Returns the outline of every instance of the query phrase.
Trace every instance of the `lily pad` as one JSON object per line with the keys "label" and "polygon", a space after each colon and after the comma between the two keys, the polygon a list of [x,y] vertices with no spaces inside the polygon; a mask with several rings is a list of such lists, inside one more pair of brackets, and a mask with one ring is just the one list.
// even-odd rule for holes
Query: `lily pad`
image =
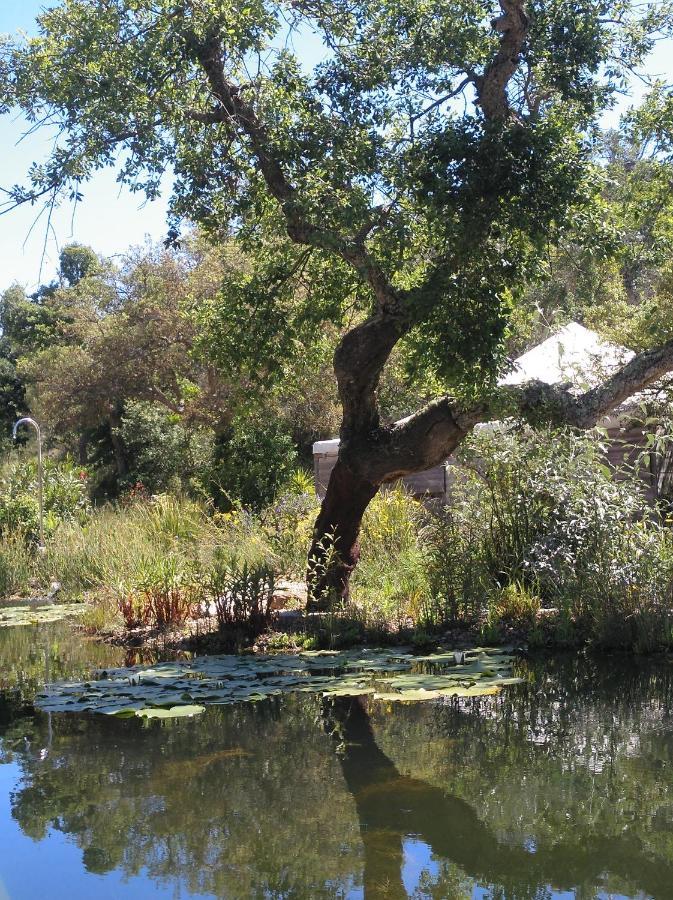
{"label": "lily pad", "polygon": [[76,603],[58,603],[56,604],[19,604],[0,607],[0,627],[33,625],[54,622],[69,617],[80,615],[85,611],[85,605]]}
{"label": "lily pad", "polygon": [[207,705],[258,701],[284,693],[318,693],[332,697],[370,694],[374,699],[415,702],[450,697],[478,697],[497,693],[503,686],[520,682],[512,673],[513,657],[509,651],[487,648],[460,654],[449,651],[418,658],[406,648],[388,649],[345,651],[312,651],[294,654],[247,656],[226,655],[202,657],[184,661],[106,670],[94,681],[50,684],[36,700],[37,707],[50,712],[96,712],[116,716],[135,715],[152,718],[170,718],[180,715],[193,715]]}
{"label": "lily pad", "polygon": [[184,705],[182,706],[173,706],[166,708],[148,708],[135,711],[135,715],[139,717],[148,719],[159,718],[163,719],[167,718],[190,717],[203,713],[206,707],[199,705]]}

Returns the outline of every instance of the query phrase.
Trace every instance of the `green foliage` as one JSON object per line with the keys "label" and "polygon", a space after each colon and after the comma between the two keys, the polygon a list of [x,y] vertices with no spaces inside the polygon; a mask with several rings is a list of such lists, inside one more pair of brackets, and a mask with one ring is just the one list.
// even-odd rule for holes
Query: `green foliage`
{"label": "green foliage", "polygon": [[30,549],[27,546],[22,533],[18,532],[13,534],[4,534],[0,540],[0,598],[4,598],[19,594],[23,594],[28,590],[33,569],[33,561]]}
{"label": "green foliage", "polygon": [[297,454],[291,438],[283,424],[273,421],[257,420],[241,416],[235,420],[228,434],[221,437],[216,446],[213,467],[209,474],[211,489],[217,505],[222,508],[231,508],[239,501],[243,506],[258,510],[272,501],[281,486],[290,478],[297,465]]}
{"label": "green foliage", "polygon": [[264,645],[265,649],[273,652],[294,650],[298,648],[306,650],[314,650],[319,649],[317,639],[312,635],[301,632],[271,632],[266,638]]}
{"label": "green foliage", "polygon": [[275,584],[274,570],[267,566],[251,567],[244,563],[241,567],[233,566],[219,555],[206,576],[205,585],[208,599],[214,604],[218,628],[223,633],[243,630],[247,638],[253,638],[262,633],[270,622]]}
{"label": "green foliage", "polygon": [[46,552],[33,562],[33,574],[44,587],[55,579],[61,583],[64,594],[71,596],[90,594],[115,618],[109,593],[121,586],[126,594],[143,581],[143,572],[160,571],[163,561],[174,560],[180,571],[199,570],[209,565],[217,548],[224,544],[248,553],[256,546],[252,532],[228,521],[220,525],[202,505],[190,500],[161,495],[150,500],[145,499],[119,506],[110,505],[94,511],[82,525],[76,521],[64,522],[48,542]]}
{"label": "green foliage", "polygon": [[663,147],[666,114],[661,107],[662,93],[657,88],[640,109],[625,117],[620,129],[600,135],[594,147],[595,184],[598,191],[593,206],[575,213],[558,248],[552,250],[543,264],[543,279],[530,285],[513,321],[515,335],[509,351],[523,349],[536,339],[541,328],[573,319],[581,321],[607,338],[637,350],[659,345],[670,339],[673,329],[671,318],[671,253],[673,249],[673,204],[669,190],[671,162]]}
{"label": "green foliage", "polygon": [[179,416],[163,407],[144,401],[129,400],[125,405],[118,432],[125,449],[129,471],[121,483],[122,487],[139,483],[151,494],[159,494],[170,488],[179,490],[189,488],[198,474],[197,464],[207,462],[199,458],[201,449],[200,434],[191,432],[185,428]]}
{"label": "green foliage", "polygon": [[[20,459],[6,463],[0,475],[0,534],[22,534],[29,540],[37,539],[38,531],[39,509],[37,494],[37,463],[33,460],[25,461]],[[87,491],[88,472],[68,459],[58,462],[47,458],[44,462],[44,484],[43,488],[45,523],[45,533],[52,534],[62,522],[75,521],[83,523],[91,511]]]}
{"label": "green foliage", "polygon": [[540,603],[558,608],[557,626],[576,642],[650,650],[670,644],[669,599],[673,580],[670,531],[656,520],[647,506],[642,482],[634,471],[625,469],[616,477],[603,462],[601,444],[593,437],[557,432],[526,432],[484,433],[473,440],[464,460],[471,466],[464,482],[455,488],[451,507],[432,530],[429,575],[437,616],[474,622],[486,616],[490,627],[531,623]]}
{"label": "green foliage", "polygon": [[[415,330],[410,343],[416,366],[460,382],[475,377],[487,383],[502,362],[511,306],[574,207],[591,206],[594,200],[592,169],[587,163],[588,133],[629,72],[640,65],[671,14],[665,2],[635,9],[619,0],[579,7],[568,0],[529,3],[530,31],[508,94],[512,120],[487,122],[475,99],[499,45],[492,4],[477,0],[426,7],[414,0],[396,6],[367,0],[356,8],[331,0],[319,8],[293,6],[289,24],[284,6],[262,0],[242,7],[203,0],[176,16],[173,0],[100,3],[70,0],[40,14],[36,38],[6,43],[0,67],[0,105],[57,123],[62,135],[48,159],[30,168],[27,184],[10,191],[9,203],[22,204],[65,195],[76,199],[95,170],[118,164],[120,180],[155,198],[167,169],[175,172],[171,205],[174,239],[184,218],[200,224],[217,239],[232,230],[252,262],[222,286],[203,314],[220,344],[217,359],[231,370],[266,383],[282,374],[284,359],[301,355],[303,342],[325,322],[339,326],[369,312],[371,296],[341,250],[352,235],[364,234],[374,259],[404,294]],[[329,48],[329,56],[309,72],[290,48],[288,32],[312,32]],[[241,117],[231,113],[213,88],[212,65],[222,68],[217,78],[249,107]],[[372,197],[385,199],[385,215],[372,208]],[[248,71],[257,70],[254,92],[248,92]],[[289,240],[302,231],[300,249]]]}
{"label": "green foliage", "polygon": [[74,287],[84,278],[95,274],[101,267],[100,260],[93,249],[84,245],[74,243],[68,245],[62,249],[59,255],[59,278],[61,282],[70,287]]}
{"label": "green foliage", "polygon": [[422,506],[401,487],[395,486],[378,494],[370,505],[364,517],[362,531],[362,557],[353,577],[352,587],[353,603],[367,626],[399,629],[424,620],[429,596],[429,587],[426,576],[425,529],[426,515]]}
{"label": "green foliage", "polygon": [[319,508],[319,502],[315,493],[312,474],[298,469],[280,490],[271,504],[263,509],[260,515],[260,522],[276,561],[276,566],[286,577],[302,581],[306,575],[307,563],[307,553],[315,521]]}
{"label": "green foliage", "polygon": [[492,627],[501,625],[508,626],[527,631],[535,626],[537,616],[541,608],[541,599],[519,582],[511,582],[490,596],[489,601],[487,624]]}
{"label": "green foliage", "polygon": [[0,336],[0,451],[9,448],[12,440],[11,435],[14,422],[24,414],[26,409],[25,387],[16,367],[16,363],[12,356],[5,339]]}

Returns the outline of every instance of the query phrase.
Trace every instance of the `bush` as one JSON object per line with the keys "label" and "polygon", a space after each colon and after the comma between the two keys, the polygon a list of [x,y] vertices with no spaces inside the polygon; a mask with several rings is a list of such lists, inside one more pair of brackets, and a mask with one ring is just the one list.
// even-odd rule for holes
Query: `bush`
{"label": "bush", "polygon": [[[129,591],[138,587],[144,573],[157,571],[163,560],[174,558],[195,572],[207,572],[216,557],[225,555],[228,559],[251,565],[264,564],[273,565],[274,558],[258,521],[252,516],[241,511],[225,514],[215,514],[206,506],[185,498],[161,495],[153,498],[106,506],[93,512],[82,522],[73,519],[63,522],[47,542],[46,553],[37,555],[25,554],[31,575],[45,588],[53,579],[61,582],[64,595],[78,595],[89,593],[105,598],[115,586],[126,585]],[[15,545],[19,531],[0,538],[0,555],[6,546]]]}
{"label": "bush", "polygon": [[319,510],[319,501],[315,493],[312,474],[299,469],[293,473],[270,505],[263,510],[260,517],[260,523],[269,546],[274,555],[278,571],[291,579],[304,580],[307,568],[307,554],[311,539],[313,527]]}
{"label": "bush", "polygon": [[222,437],[216,447],[211,470],[208,476],[210,494],[219,508],[226,510],[238,505],[257,511],[270,504],[296,468],[298,456],[291,437],[280,422],[257,422],[248,418],[240,418],[235,421],[229,434]]}
{"label": "bush", "polygon": [[599,645],[648,649],[671,644],[670,612],[673,605],[673,559],[671,535],[645,501],[644,486],[633,471],[622,470],[616,477],[605,465],[602,446],[595,436],[561,431],[484,432],[474,438],[463,453],[465,477],[456,485],[449,509],[438,515],[429,530],[428,575],[436,616],[456,621],[518,624],[521,628],[533,621],[539,603],[560,610],[556,620],[564,634]]}
{"label": "bush", "polygon": [[268,626],[272,612],[272,603],[275,586],[275,576],[273,570],[266,566],[252,568],[245,564],[240,569],[220,558],[209,574],[206,581],[208,598],[214,605],[219,631],[223,632],[231,630],[244,631],[248,637],[258,636]]}
{"label": "bush", "polygon": [[0,540],[0,598],[7,597],[27,591],[29,587],[32,570],[32,559],[30,550],[26,545],[22,533],[4,535]]}
{"label": "bush", "polygon": [[493,627],[508,626],[518,629],[530,629],[535,625],[536,619],[541,607],[541,602],[540,598],[519,582],[511,582],[497,591],[489,598],[488,617],[488,624]]}
{"label": "bush", "polygon": [[150,494],[160,493],[170,488],[178,490],[187,489],[197,472],[197,463],[202,462],[202,435],[185,427],[180,420],[179,416],[158,405],[142,401],[128,401],[125,406],[119,431],[128,458],[129,474],[121,488],[128,488],[140,482]]}
{"label": "bush", "polygon": [[[39,518],[37,465],[35,461],[18,460],[7,464],[0,475],[0,534],[23,534],[28,540],[37,540]],[[48,458],[44,460],[44,481],[43,488],[45,533],[51,535],[62,522],[74,521],[83,523],[91,512],[87,491],[88,472],[68,459],[58,463]]]}

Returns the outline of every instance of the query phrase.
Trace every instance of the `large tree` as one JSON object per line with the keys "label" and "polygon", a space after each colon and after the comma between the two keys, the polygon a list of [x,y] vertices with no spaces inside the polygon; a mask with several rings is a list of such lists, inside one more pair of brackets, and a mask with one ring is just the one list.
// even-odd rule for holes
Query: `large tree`
{"label": "large tree", "polygon": [[[330,320],[344,329],[333,360],[343,413],[339,455],[315,529],[312,556],[319,560],[335,546],[339,562],[328,572],[327,585],[344,593],[358,556],[358,533],[363,512],[382,484],[444,460],[479,422],[508,413],[587,427],[623,399],[673,367],[673,343],[643,353],[602,386],[578,397],[542,383],[497,390],[510,316],[524,284],[536,275],[540,255],[572,218],[588,213],[597,187],[588,147],[597,118],[629,71],[637,68],[671,13],[667,4],[635,5],[626,0],[398,0],[249,0],[66,0],[40,16],[38,37],[8,44],[0,64],[5,107],[19,106],[30,120],[57,131],[51,157],[30,169],[28,183],[9,192],[8,206],[75,196],[96,168],[117,165],[120,179],[154,197],[167,170],[173,174],[171,235],[177,237],[180,219],[193,219],[219,238],[235,233],[255,261],[248,274],[222,289],[233,368],[253,374],[261,364],[266,377],[277,361],[299,351],[306,331]],[[447,392],[400,422],[383,423],[376,394],[382,370],[398,342],[404,342],[409,361]],[[322,50],[323,61],[309,71],[292,48],[308,42]],[[303,304],[288,304],[301,280]]]}

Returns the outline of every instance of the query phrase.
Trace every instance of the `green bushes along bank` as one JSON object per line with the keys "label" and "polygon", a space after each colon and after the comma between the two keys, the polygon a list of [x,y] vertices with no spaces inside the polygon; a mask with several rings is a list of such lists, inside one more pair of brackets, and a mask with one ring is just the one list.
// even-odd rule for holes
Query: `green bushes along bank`
{"label": "green bushes along bank", "polygon": [[[432,641],[449,627],[494,640],[517,634],[533,644],[582,645],[647,652],[668,649],[673,642],[673,535],[664,515],[647,504],[640,479],[626,467],[616,475],[604,463],[603,448],[596,436],[520,431],[481,432],[463,452],[448,505],[418,503],[398,488],[379,493],[367,511],[363,527],[362,558],[353,578],[351,599],[309,626],[328,632],[328,640],[399,634]],[[116,504],[93,510],[86,497],[86,475],[69,464],[49,464],[47,475],[48,540],[46,554],[35,552],[34,470],[17,462],[3,473],[0,495],[0,591],[3,596],[44,594],[54,580],[60,583],[63,597],[88,599],[87,623],[96,629],[180,626],[207,613],[223,631],[238,631],[247,639],[265,630],[272,620],[273,597],[279,580],[301,581],[305,574],[305,555],[317,506],[310,477],[300,472],[290,477],[270,505],[255,514],[239,506],[226,514],[183,496],[131,494]]]}

